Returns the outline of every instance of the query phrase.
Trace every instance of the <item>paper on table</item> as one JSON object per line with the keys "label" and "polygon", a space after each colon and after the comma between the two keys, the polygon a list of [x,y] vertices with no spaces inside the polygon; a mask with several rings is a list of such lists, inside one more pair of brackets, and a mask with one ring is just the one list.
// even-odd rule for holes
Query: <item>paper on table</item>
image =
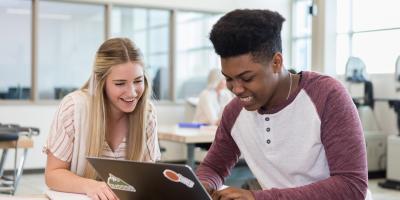
{"label": "paper on table", "polygon": [[48,190],[45,191],[45,194],[50,198],[48,199],[55,200],[72,200],[70,199],[77,200],[90,200],[90,198],[83,194],[72,193],[60,192],[48,189]]}
{"label": "paper on table", "polygon": [[224,185],[222,185],[219,189],[218,187],[218,191],[228,188],[230,186]]}

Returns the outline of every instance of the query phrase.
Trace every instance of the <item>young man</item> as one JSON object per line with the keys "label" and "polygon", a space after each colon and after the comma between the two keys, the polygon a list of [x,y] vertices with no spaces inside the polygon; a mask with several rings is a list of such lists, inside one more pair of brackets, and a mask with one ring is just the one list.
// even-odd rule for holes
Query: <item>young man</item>
{"label": "young man", "polygon": [[[365,144],[361,124],[354,104],[343,86],[333,78],[312,72],[303,72],[291,75],[283,66],[283,61],[280,32],[284,19],[279,13],[266,10],[235,10],[222,17],[213,27],[210,37],[216,52],[221,58],[222,72],[226,78],[228,87],[237,97],[226,106],[214,141],[206,157],[197,170],[197,175],[214,199],[247,199],[312,200],[337,200],[341,199],[364,200],[367,193],[367,174]],[[220,191],[216,191],[223,183],[224,178],[228,176],[232,167],[236,164],[240,155],[243,155],[249,167],[264,190],[251,191],[230,187]]]}

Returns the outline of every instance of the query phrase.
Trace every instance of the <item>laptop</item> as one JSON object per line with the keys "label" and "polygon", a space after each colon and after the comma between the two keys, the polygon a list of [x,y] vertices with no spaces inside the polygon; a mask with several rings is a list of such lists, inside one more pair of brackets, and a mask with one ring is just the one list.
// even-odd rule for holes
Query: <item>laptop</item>
{"label": "laptop", "polygon": [[202,200],[211,200],[210,196],[200,182],[190,167],[186,165],[171,164],[163,163],[157,163],[139,162],[92,157],[87,157],[87,159],[97,172],[102,180],[104,180],[119,198],[121,200],[129,200],[133,199],[138,200],[174,200],[179,199]]}

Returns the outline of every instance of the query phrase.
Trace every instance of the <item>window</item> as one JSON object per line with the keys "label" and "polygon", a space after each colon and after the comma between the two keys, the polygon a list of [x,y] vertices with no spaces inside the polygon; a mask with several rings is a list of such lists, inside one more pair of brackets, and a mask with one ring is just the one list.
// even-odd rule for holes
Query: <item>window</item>
{"label": "window", "polygon": [[337,38],[337,69],[336,67],[337,74],[344,74],[346,62],[349,56],[354,56],[358,57],[364,61],[368,73],[393,73],[395,70],[395,62],[398,55],[400,55],[399,37],[400,33],[400,13],[397,11],[400,6],[400,2],[396,0],[384,0],[380,1],[372,0],[337,0],[337,25],[338,29]]}
{"label": "window", "polygon": [[368,73],[394,73],[395,69],[395,63],[397,58],[400,54],[400,27],[399,29],[382,31],[359,33],[353,35],[352,44],[352,53],[356,56],[361,58],[365,62]]}
{"label": "window", "polygon": [[[212,25],[220,18],[220,14],[196,11],[181,11],[169,9],[146,8],[126,5],[112,4],[112,10],[106,9],[109,3],[101,2],[91,3],[81,0],[72,2],[65,0],[58,1],[46,0],[37,1],[23,0],[3,0],[0,4],[0,26],[7,27],[2,33],[0,49],[0,99],[31,99],[35,101],[59,100],[70,92],[82,87],[90,77],[93,66],[96,51],[106,38],[106,33],[110,33],[109,37],[127,37],[135,42],[143,54],[146,71],[152,84],[153,96],[156,100],[180,100],[193,96],[197,96],[201,90],[206,87],[206,79],[211,68],[220,68],[220,59],[215,53],[212,45],[208,38]],[[110,26],[107,26],[106,16],[110,16]],[[31,11],[38,8],[34,19]]]}
{"label": "window", "polygon": [[153,97],[158,100],[163,100],[170,99],[169,80],[170,76],[169,69],[169,41],[170,11],[153,9],[137,8],[121,7],[115,6],[112,11],[112,37],[127,37],[134,41],[139,47],[143,54],[146,69],[153,87]]}
{"label": "window", "polygon": [[39,5],[39,28],[38,44],[39,48],[38,57],[38,85],[39,99],[59,99],[69,92],[82,86],[90,77],[96,51],[98,47],[104,40],[104,6],[100,5],[86,4],[78,4],[54,2],[41,1]]}
{"label": "window", "polygon": [[293,25],[292,30],[293,28],[292,45],[292,67],[288,67],[297,71],[306,70],[311,70],[311,43],[312,21],[312,17],[309,13],[309,8],[312,4],[312,0],[295,0],[293,7]]}
{"label": "window", "polygon": [[213,68],[219,68],[220,65],[219,56],[215,53],[212,45],[208,38],[213,24],[219,19],[220,15],[195,12],[177,12],[177,18],[176,22],[177,30],[176,42],[177,50],[176,60],[177,64],[175,72],[175,77],[176,99],[184,99],[193,96],[197,96],[206,86],[207,78],[209,71]]}
{"label": "window", "polygon": [[360,31],[365,31],[379,29],[388,29],[396,27],[399,28],[400,26],[400,14],[399,10],[400,6],[400,2],[397,0],[352,0],[352,3],[353,31],[357,32]]}
{"label": "window", "polygon": [[31,89],[31,23],[32,19],[31,14],[31,10],[32,6],[30,1],[14,0],[2,0],[0,3],[0,25],[1,29],[0,46],[0,99],[30,99]]}

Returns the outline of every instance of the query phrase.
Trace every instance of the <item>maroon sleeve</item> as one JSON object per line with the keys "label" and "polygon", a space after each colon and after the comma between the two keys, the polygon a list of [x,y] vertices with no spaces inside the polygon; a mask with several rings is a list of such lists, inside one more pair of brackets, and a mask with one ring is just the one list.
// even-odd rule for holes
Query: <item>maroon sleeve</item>
{"label": "maroon sleeve", "polygon": [[337,81],[332,78],[325,76],[316,76],[315,80],[310,80],[305,87],[306,92],[310,96],[318,111],[321,121],[321,139],[324,146],[329,167],[330,173],[330,177],[324,180],[300,187],[281,189],[273,189],[261,191],[252,191],[257,200],[267,199],[282,200],[319,200],[323,199],[336,200],[346,199],[357,200],[364,200],[367,192],[367,179],[366,148],[361,125],[357,111],[350,97],[344,87]]}
{"label": "maroon sleeve", "polygon": [[218,189],[223,183],[225,177],[229,176],[231,168],[237,163],[240,155],[240,152],[238,148],[231,135],[231,130],[242,108],[239,104],[238,99],[234,99],[225,107],[221,121],[219,126],[217,130],[215,138],[204,160],[197,169],[196,173],[200,180],[201,181],[209,183],[213,189]]}

